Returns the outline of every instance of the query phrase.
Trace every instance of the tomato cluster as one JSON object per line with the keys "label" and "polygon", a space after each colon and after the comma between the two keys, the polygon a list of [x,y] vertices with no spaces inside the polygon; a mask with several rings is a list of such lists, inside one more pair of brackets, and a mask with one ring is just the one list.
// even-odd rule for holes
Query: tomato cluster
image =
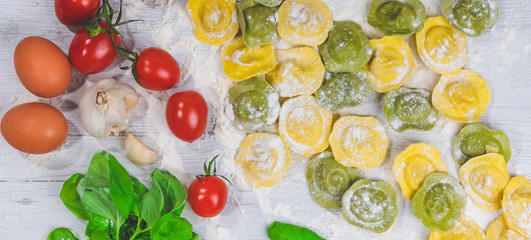
{"label": "tomato cluster", "polygon": [[[120,22],[120,13],[114,18],[115,13],[107,0],[55,0],[55,10],[58,20],[63,24],[72,28],[81,27],[76,33],[70,45],[69,52],[69,58],[72,65],[80,72],[86,74],[95,74],[103,71],[113,63],[118,55],[132,62],[132,66],[125,69],[131,68],[134,77],[138,84],[148,90],[157,91],[171,90],[180,80],[180,68],[178,62],[165,50],[154,47],[146,48],[138,54],[130,49],[122,43],[121,35],[114,27],[128,22]],[[184,141],[193,142],[203,135],[206,128],[208,109],[206,101],[197,91],[186,91],[174,94],[168,101],[166,109],[166,117],[168,125],[175,136]]]}

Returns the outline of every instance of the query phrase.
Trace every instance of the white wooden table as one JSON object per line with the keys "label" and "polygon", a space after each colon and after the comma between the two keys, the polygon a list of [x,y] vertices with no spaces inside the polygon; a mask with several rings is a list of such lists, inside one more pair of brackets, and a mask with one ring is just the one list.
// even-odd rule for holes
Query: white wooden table
{"label": "white wooden table", "polygon": [[[26,36],[38,35],[50,39],[66,52],[73,36],[72,32],[58,22],[54,13],[52,0],[1,0],[0,5],[0,110],[2,115],[12,107],[24,102],[39,100],[59,107],[69,121],[69,137],[61,150],[46,156],[32,156],[16,151],[0,137],[0,239],[44,239],[54,227],[68,227],[81,237],[86,223],[78,219],[63,206],[59,194],[63,181],[76,172],[86,173],[91,156],[96,151],[104,149],[114,154],[130,173],[148,184],[148,174],[155,166],[170,169],[186,186],[194,175],[201,172],[203,161],[217,154],[227,152],[214,135],[216,113],[211,110],[207,132],[203,139],[192,144],[183,143],[170,134],[163,119],[164,101],[174,92],[186,89],[200,89],[212,106],[219,104],[217,93],[207,79],[189,72],[188,68],[220,69],[203,60],[218,50],[193,41],[191,29],[183,15],[184,0],[170,1],[172,7],[161,7],[152,0],[130,0],[126,2],[139,8],[127,8],[127,16],[144,19],[145,23],[133,23],[123,30],[128,37],[125,41],[139,50],[154,45],[168,49],[183,66],[184,85],[180,88],[163,93],[149,93],[138,87],[127,73],[124,77],[116,63],[104,73],[88,76],[76,73],[69,89],[64,95],[54,99],[38,99],[27,92],[18,80],[13,67],[13,52],[17,43]],[[386,233],[378,235],[360,230],[345,223],[338,212],[326,211],[317,206],[310,197],[304,177],[305,168],[304,161],[296,157],[285,180],[272,189],[252,189],[236,182],[230,189],[229,203],[220,217],[207,220],[198,217],[187,207],[183,215],[190,220],[201,239],[267,239],[265,231],[267,224],[274,220],[286,221],[310,227],[328,239],[427,239],[429,232],[412,214],[410,203],[401,197],[399,202],[401,213],[394,226]],[[509,166],[511,174],[531,177],[531,14],[530,0],[510,1],[500,1],[501,15],[494,28],[480,37],[468,40],[469,59],[466,65],[483,77],[490,85],[493,95],[490,105],[480,121],[494,129],[503,129],[511,138],[514,154]],[[163,157],[154,166],[138,167],[126,160],[123,149],[124,138],[95,139],[87,135],[81,126],[77,104],[84,89],[102,77],[115,77],[136,87],[144,99],[152,99],[142,103],[146,112],[131,118],[130,131],[150,144],[159,146]],[[410,143],[424,141],[433,144],[440,149],[444,160],[454,175],[457,171],[450,154],[451,140],[461,125],[442,120],[433,132],[397,134],[388,129],[391,140],[391,148],[388,160],[378,169],[360,171],[364,177],[389,181],[400,191],[390,172],[392,159]],[[361,24],[368,35],[373,38],[378,36],[364,21],[370,0],[325,0],[333,11],[335,20],[353,20]],[[431,89],[439,76],[428,72],[418,60],[419,70],[405,85]],[[385,123],[381,110],[381,96],[373,93],[369,102],[358,108],[343,112],[375,115]],[[499,213],[482,213],[469,204],[468,211],[484,228]],[[424,0],[429,16],[440,15],[441,0]],[[162,31],[180,41],[151,37]],[[230,166],[232,159],[227,154],[223,166]],[[224,167],[230,177],[235,175]]]}

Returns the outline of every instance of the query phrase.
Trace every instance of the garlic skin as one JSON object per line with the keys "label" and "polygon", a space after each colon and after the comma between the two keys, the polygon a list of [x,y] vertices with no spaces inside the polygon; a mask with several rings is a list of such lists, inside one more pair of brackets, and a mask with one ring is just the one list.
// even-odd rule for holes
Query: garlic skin
{"label": "garlic skin", "polygon": [[97,82],[93,85],[86,89],[81,98],[80,103],[81,121],[84,129],[91,135],[97,138],[107,138],[111,132],[117,135],[128,127],[129,111],[137,105],[139,99],[139,95],[134,88],[127,84],[119,82],[111,78],[104,78]]}
{"label": "garlic skin", "polygon": [[158,153],[152,149],[147,146],[131,134],[126,132],[125,150],[126,154],[130,161],[138,165],[143,166],[148,165],[152,163],[156,160]]}

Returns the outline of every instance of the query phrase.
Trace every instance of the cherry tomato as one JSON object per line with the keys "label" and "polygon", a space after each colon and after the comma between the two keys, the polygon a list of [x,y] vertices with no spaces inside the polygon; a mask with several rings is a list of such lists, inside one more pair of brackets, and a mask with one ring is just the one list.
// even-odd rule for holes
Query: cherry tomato
{"label": "cherry tomato", "polygon": [[202,136],[206,128],[208,112],[208,107],[206,102],[202,95],[195,91],[184,91],[173,94],[168,100],[166,108],[166,119],[169,127],[176,137],[184,141],[190,142],[190,143]]}
{"label": "cherry tomato", "polygon": [[[87,34],[88,32],[85,28],[81,28],[75,35],[71,43],[69,50],[69,56],[72,64],[79,72],[87,74],[93,74],[101,72],[112,64],[118,55],[117,51],[114,47],[108,33],[100,33],[96,36],[90,38]],[[119,36],[113,34],[113,38],[118,47],[121,45],[121,40]],[[109,30],[107,23],[101,22],[100,25],[103,29]]]}
{"label": "cherry tomato", "polygon": [[140,54],[135,65],[135,69],[138,79],[143,87],[149,90],[160,91],[169,89],[179,82],[180,74],[180,69],[176,60],[167,52],[159,48],[152,47],[143,50]]}
{"label": "cherry tomato", "polygon": [[61,23],[67,26],[71,27],[75,27],[80,25],[84,22],[89,20],[93,18],[99,9],[101,0],[55,0],[55,12],[58,19]]}
{"label": "cherry tomato", "polygon": [[218,215],[225,207],[227,200],[227,187],[223,180],[219,177],[225,177],[216,175],[215,165],[212,173],[212,166],[217,157],[217,156],[208,163],[208,166],[206,162],[204,167],[206,171],[204,175],[198,175],[191,183],[188,190],[188,199],[193,210],[196,214],[202,217],[213,217]]}

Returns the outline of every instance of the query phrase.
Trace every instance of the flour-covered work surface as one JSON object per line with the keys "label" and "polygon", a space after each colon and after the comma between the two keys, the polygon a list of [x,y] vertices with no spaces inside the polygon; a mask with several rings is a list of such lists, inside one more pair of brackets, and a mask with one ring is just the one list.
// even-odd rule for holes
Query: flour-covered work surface
{"label": "flour-covered work surface", "polygon": [[[84,28],[78,31],[74,19],[84,16],[54,10],[54,1],[3,1],[0,5],[1,52],[0,61],[2,132],[0,156],[0,239],[86,239],[118,239],[192,239],[531,239],[531,129],[530,120],[531,30],[531,6],[528,1],[506,2],[471,0],[373,0],[347,1],[325,0],[125,0],[120,18],[86,26],[91,32],[104,30],[121,36],[102,33],[91,39]],[[203,185],[210,184],[222,201],[201,206],[199,194]],[[91,40],[105,43],[98,56],[76,49]],[[103,2],[103,10],[119,10],[120,1]],[[231,183],[209,175],[216,173],[227,178]],[[153,76],[152,69],[165,73]]]}

